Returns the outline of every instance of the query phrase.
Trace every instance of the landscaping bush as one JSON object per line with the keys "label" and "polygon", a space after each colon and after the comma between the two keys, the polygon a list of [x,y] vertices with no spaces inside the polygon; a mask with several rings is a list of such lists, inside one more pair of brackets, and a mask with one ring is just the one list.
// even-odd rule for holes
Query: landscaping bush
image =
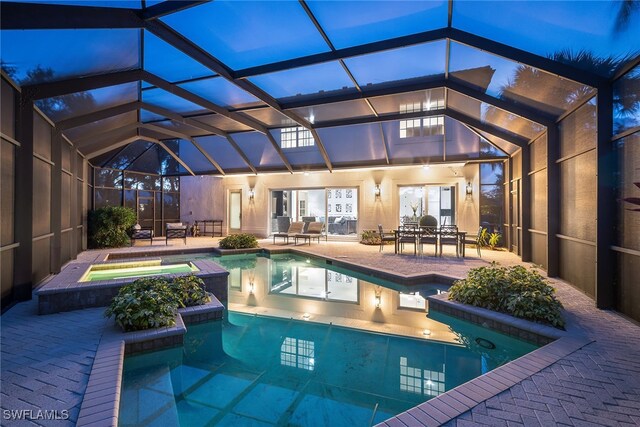
{"label": "landscaping bush", "polygon": [[258,247],[258,243],[255,235],[242,233],[243,234],[236,234],[230,235],[220,240],[219,247],[223,249],[237,249],[254,248]]}
{"label": "landscaping bush", "polygon": [[374,230],[363,230],[360,243],[362,244],[369,245],[380,245],[380,236],[378,232]]}
{"label": "landscaping bush", "polygon": [[88,243],[90,248],[107,248],[124,246],[129,243],[129,237],[128,233],[136,223],[136,214],[133,209],[119,206],[109,206],[90,211],[88,215]]}
{"label": "landscaping bush", "polygon": [[134,331],[175,325],[175,316],[180,303],[174,291],[170,286],[167,280],[159,278],[142,278],[122,287],[105,312],[106,317],[114,316],[116,323],[126,331]]}
{"label": "landscaping bush", "polygon": [[555,290],[545,280],[541,275],[534,270],[528,270],[521,266],[506,267],[500,267],[494,262],[490,267],[481,267],[470,270],[466,279],[456,281],[449,290],[449,299],[468,304],[508,314],[525,319],[549,324],[558,328],[564,328],[564,322],[560,312],[562,305],[556,298],[554,294]]}
{"label": "landscaping bush", "polygon": [[175,278],[171,284],[171,287],[175,295],[179,302],[181,307],[187,307],[206,304],[212,300],[204,288],[204,282],[199,278],[193,275],[183,276]]}

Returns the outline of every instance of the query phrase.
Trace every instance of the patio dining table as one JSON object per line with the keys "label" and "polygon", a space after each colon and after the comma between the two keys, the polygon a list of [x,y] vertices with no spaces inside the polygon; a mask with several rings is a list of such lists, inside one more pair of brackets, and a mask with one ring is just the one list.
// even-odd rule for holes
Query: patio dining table
{"label": "patio dining table", "polygon": [[[393,230],[395,237],[395,252],[397,255],[400,246],[399,237],[400,233],[407,234],[413,234],[415,240],[414,243],[414,254],[416,253],[417,249],[418,242],[421,234],[424,231],[418,228],[417,229],[401,230],[397,229]],[[465,257],[465,247],[466,235],[469,233],[466,231],[457,231],[456,234],[457,234],[458,246],[461,249],[462,257]],[[440,240],[440,228],[434,231],[437,236],[438,240]],[[450,234],[449,230],[446,234]]]}

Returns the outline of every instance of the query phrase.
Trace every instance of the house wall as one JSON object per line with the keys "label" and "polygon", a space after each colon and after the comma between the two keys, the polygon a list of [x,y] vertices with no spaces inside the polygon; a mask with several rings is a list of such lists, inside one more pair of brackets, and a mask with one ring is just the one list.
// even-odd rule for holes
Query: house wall
{"label": "house wall", "polygon": [[[399,204],[398,187],[408,185],[423,185],[427,184],[456,186],[457,198],[457,224],[461,230],[475,232],[479,225],[479,175],[479,168],[477,164],[452,167],[435,165],[426,170],[421,167],[397,167],[385,169],[336,171],[332,172],[314,172],[306,176],[302,174],[265,174],[256,176],[202,177],[181,177],[181,220],[191,222],[195,220],[220,218],[224,220],[224,229],[228,228],[227,207],[229,190],[242,190],[242,231],[264,237],[270,233],[270,191],[282,189],[299,189],[332,187],[339,188],[354,187],[358,189],[358,235],[364,230],[377,229],[378,224],[382,224],[385,229],[393,229],[399,225]],[[465,184],[470,181],[473,186],[473,196],[467,199],[465,192]],[[374,196],[375,184],[380,184],[381,194],[379,200]],[[248,196],[249,188],[254,188],[255,192],[254,200],[250,201]]]}

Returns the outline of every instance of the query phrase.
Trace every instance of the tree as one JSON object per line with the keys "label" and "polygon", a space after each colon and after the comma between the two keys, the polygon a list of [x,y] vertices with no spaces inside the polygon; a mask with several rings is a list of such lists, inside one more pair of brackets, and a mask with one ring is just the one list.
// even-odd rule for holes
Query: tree
{"label": "tree", "polygon": [[[54,120],[58,120],[61,116],[68,117],[76,116],[87,112],[96,110],[96,103],[92,94],[88,92],[77,92],[71,94],[55,97],[43,99],[36,101],[36,105],[49,117]],[[55,81],[56,77],[55,72],[50,68],[46,68],[39,65],[27,72],[24,78],[20,79],[17,78],[17,67],[3,62],[1,66],[4,72],[18,82],[21,86],[46,82]]]}

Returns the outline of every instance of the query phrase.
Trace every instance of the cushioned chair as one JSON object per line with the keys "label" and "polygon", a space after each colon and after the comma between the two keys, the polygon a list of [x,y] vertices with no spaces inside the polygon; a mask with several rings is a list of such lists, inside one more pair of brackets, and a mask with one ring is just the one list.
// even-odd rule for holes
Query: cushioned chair
{"label": "cushioned chair", "polygon": [[286,232],[291,224],[291,218],[287,216],[278,216],[276,220],[277,226],[276,232],[282,233]]}
{"label": "cushioned chair", "polygon": [[133,227],[133,231],[130,237],[131,246],[135,245],[134,244],[135,240],[150,240],[151,246],[153,243],[154,232],[152,227],[141,227],[138,223]]}
{"label": "cushioned chair", "polygon": [[324,237],[326,241],[327,239],[326,233],[324,233],[324,222],[310,222],[305,233],[295,235],[295,244],[297,244],[300,239],[304,241],[308,242],[309,246],[311,244],[311,240],[315,239],[319,242],[321,237]]}
{"label": "cushioned chair", "polygon": [[395,233],[389,232],[384,233],[383,229],[382,224],[379,224],[378,227],[379,235],[381,243],[380,242],[380,247],[379,251],[382,252],[384,248],[385,242],[393,242],[395,243],[396,238]]}
{"label": "cushioned chair", "polygon": [[273,234],[273,243],[276,244],[276,237],[281,237],[287,245],[290,237],[295,238],[296,235],[303,233],[304,227],[304,222],[300,221],[298,222],[292,222],[288,228],[287,232],[278,232]]}
{"label": "cushioned chair", "polygon": [[166,245],[168,245],[168,239],[183,239],[185,246],[187,242],[187,235],[188,225],[181,223],[167,223],[165,231]]}
{"label": "cushioned chair", "polygon": [[302,219],[305,225],[304,226],[303,233],[307,233],[308,228],[310,223],[316,221],[316,217],[314,216],[303,216]]}

